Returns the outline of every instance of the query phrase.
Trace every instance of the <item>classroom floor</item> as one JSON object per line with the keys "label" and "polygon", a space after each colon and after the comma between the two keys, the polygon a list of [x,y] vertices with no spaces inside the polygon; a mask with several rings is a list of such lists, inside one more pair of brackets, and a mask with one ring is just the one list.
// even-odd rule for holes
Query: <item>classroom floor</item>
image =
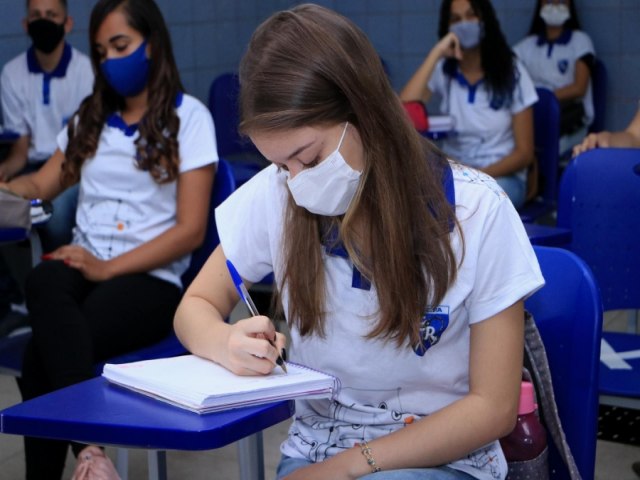
{"label": "classroom floor", "polygon": [[[236,480],[239,476],[236,445],[232,444],[221,449],[204,452],[188,452],[172,451],[167,454],[168,479],[195,480]],[[640,448],[633,446],[598,440],[596,466],[596,480],[639,480],[630,468],[633,462],[640,461]],[[21,437],[0,434],[0,480],[19,480],[24,478],[24,469]],[[279,445],[286,435],[289,421],[286,421],[268,429],[264,433],[265,467],[267,480],[273,479],[279,458]],[[0,409],[18,403],[20,399],[15,378],[0,374]],[[147,457],[145,451],[130,451],[129,480],[147,479]],[[615,330],[626,328],[627,317],[622,314],[606,315],[604,328]],[[70,478],[73,470],[74,460],[69,454],[64,479]],[[107,448],[109,455],[115,459],[115,449]]]}

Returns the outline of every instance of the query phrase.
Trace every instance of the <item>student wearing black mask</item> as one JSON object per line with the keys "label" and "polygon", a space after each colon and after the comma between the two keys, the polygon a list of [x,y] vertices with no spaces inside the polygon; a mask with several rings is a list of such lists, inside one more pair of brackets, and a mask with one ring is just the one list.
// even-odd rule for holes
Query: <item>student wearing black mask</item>
{"label": "student wearing black mask", "polygon": [[[5,65],[0,76],[0,93],[4,128],[18,133],[19,137],[9,150],[4,158],[0,157],[0,182],[5,182],[20,174],[38,170],[57,149],[56,137],[79,106],[81,101],[91,92],[94,78],[89,58],[66,43],[64,39],[73,27],[73,20],[67,9],[67,0],[26,0],[26,16],[22,22],[25,31],[32,40],[32,46]],[[41,232],[44,250],[48,252],[70,242],[72,229],[74,225],[77,199],[77,188],[71,188],[53,200],[54,215]],[[23,324],[26,317],[10,310],[10,303],[21,303],[19,288],[9,274],[3,260],[0,255],[0,337]]]}
{"label": "student wearing black mask", "polygon": [[[19,174],[37,170],[56,150],[56,137],[84,98],[91,92],[93,84],[93,74],[89,58],[63,40],[73,27],[73,19],[68,13],[66,0],[26,0],[27,15],[23,22],[24,29],[32,41],[32,46],[5,65],[0,76],[0,88],[4,128],[17,132],[20,136],[5,159],[0,162],[0,181],[7,181]],[[68,192],[54,201],[54,214],[43,237],[46,251],[70,241],[73,224],[77,191]]]}

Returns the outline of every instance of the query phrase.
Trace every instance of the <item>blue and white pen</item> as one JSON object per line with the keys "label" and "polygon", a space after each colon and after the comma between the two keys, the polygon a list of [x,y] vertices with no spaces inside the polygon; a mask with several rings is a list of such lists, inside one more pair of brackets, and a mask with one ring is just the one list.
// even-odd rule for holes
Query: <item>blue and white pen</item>
{"label": "blue and white pen", "polygon": [[[244,302],[252,316],[256,316],[260,315],[248,291],[235,267],[229,259],[226,263],[230,274],[233,280],[233,282],[240,297]],[[276,364],[278,365],[287,373],[286,363],[279,352]],[[271,340],[267,338],[267,341],[277,350],[275,343]]]}

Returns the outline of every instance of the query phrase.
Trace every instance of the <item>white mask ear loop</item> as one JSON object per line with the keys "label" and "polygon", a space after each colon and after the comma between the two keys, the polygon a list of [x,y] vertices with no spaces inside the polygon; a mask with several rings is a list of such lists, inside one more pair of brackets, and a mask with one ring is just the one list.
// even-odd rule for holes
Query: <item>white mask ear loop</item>
{"label": "white mask ear loop", "polygon": [[336,151],[339,151],[341,147],[343,140],[346,134],[347,128],[349,125],[349,123],[347,121],[345,124],[345,127],[343,131],[337,148],[336,147]]}

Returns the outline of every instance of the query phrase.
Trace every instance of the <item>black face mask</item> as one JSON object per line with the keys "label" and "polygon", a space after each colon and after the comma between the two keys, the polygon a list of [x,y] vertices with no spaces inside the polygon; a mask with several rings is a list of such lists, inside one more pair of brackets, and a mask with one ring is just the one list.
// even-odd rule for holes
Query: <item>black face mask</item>
{"label": "black face mask", "polygon": [[51,53],[59,44],[65,35],[64,23],[60,24],[54,22],[46,19],[40,19],[32,21],[28,25],[28,33],[32,40],[34,47],[38,50],[46,54]]}

